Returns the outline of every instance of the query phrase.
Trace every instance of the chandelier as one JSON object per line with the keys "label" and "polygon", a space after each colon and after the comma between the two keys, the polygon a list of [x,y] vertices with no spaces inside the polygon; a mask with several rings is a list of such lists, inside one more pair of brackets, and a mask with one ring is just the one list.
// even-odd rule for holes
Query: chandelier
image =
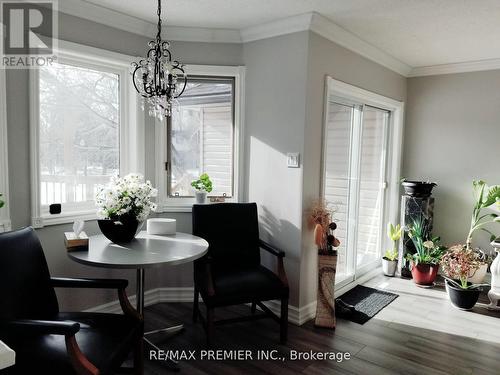
{"label": "chandelier", "polygon": [[172,56],[169,49],[170,43],[161,39],[161,30],[162,26],[161,13],[161,0],[158,0],[158,8],[157,12],[158,18],[157,32],[156,39],[149,42],[148,45],[149,49],[145,58],[138,62],[132,62],[132,78],[134,86],[137,91],[142,97],[142,108],[144,111],[147,104],[149,108],[149,115],[157,118],[161,121],[166,117],[171,115],[173,102],[184,92],[187,81],[187,76],[184,70],[184,65],[176,60],[172,60]]}

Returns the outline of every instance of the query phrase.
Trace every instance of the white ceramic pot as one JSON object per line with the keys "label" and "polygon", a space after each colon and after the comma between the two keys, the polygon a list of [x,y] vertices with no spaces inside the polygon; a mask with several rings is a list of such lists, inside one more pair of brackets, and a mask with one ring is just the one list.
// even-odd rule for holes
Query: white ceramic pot
{"label": "white ceramic pot", "polygon": [[500,299],[500,241],[497,239],[491,243],[497,253],[495,258],[490,267],[491,275],[491,288],[489,292],[488,291],[488,296],[490,300],[490,304],[488,306],[489,309],[499,310],[498,303]]}
{"label": "white ceramic pot", "polygon": [[479,284],[483,283],[485,277],[487,272],[488,264],[486,263],[480,266],[476,271],[470,274],[469,275],[468,281],[473,284]]}
{"label": "white ceramic pot", "polygon": [[196,191],[195,193],[196,203],[199,204],[204,204],[206,203],[207,193],[206,191]]}
{"label": "white ceramic pot", "polygon": [[394,277],[396,272],[397,264],[397,260],[392,261],[384,258],[382,260],[383,271],[384,275],[391,277]]}

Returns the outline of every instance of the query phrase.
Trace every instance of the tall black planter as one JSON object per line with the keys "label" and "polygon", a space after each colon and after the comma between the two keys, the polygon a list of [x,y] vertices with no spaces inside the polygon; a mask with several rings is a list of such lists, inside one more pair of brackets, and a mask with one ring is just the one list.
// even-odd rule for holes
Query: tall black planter
{"label": "tall black planter", "polygon": [[[414,222],[414,220],[422,217],[429,221],[429,228],[432,232],[433,225],[434,197],[424,197],[426,198],[403,195],[401,198],[401,207],[400,222],[402,227],[406,227]],[[410,278],[412,277],[408,261],[405,258],[407,254],[414,254],[416,250],[406,231],[404,231],[402,235],[400,243],[398,269],[398,273],[401,277]]]}

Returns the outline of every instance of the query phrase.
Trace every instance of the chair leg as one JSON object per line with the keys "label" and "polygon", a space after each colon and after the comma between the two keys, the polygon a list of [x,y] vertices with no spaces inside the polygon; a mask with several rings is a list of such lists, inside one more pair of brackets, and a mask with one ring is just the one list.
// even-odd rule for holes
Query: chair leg
{"label": "chair leg", "polygon": [[193,322],[195,322],[196,323],[198,318],[199,312],[199,292],[196,286],[194,288],[194,292],[193,311]]}
{"label": "chair leg", "polygon": [[287,340],[288,326],[288,298],[285,298],[281,299],[281,308],[280,329],[280,343],[285,344]]}
{"label": "chair leg", "polygon": [[214,308],[208,307],[207,305],[206,324],[207,344],[207,346],[211,346],[213,342],[214,330]]}
{"label": "chair leg", "polygon": [[255,314],[256,310],[256,302],[252,302],[251,307],[251,313],[254,314]]}
{"label": "chair leg", "polygon": [[134,349],[134,374],[137,375],[143,375],[144,373],[144,350],[143,339],[142,335],[138,339]]}

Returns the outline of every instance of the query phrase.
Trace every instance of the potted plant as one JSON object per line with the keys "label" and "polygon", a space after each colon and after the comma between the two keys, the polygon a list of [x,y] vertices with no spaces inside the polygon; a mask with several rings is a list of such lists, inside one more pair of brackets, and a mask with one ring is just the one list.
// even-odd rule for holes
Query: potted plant
{"label": "potted plant", "polygon": [[196,203],[200,204],[204,204],[206,201],[207,193],[211,192],[213,188],[212,183],[210,179],[208,174],[204,173],[196,180],[191,181],[191,185],[195,190]]}
{"label": "potted plant", "polygon": [[418,217],[407,229],[408,234],[416,250],[415,254],[407,254],[407,258],[410,262],[410,267],[413,279],[416,284],[420,286],[433,286],[439,267],[439,263],[446,248],[439,244],[439,237],[431,238],[428,221],[422,217]]}
{"label": "potted plant", "polygon": [[424,198],[431,196],[432,190],[437,184],[433,182],[429,181],[418,181],[402,179],[401,182],[406,194],[407,195],[415,197]]}
{"label": "potted plant", "polygon": [[393,241],[393,248],[386,251],[383,257],[382,262],[384,275],[392,277],[394,276],[396,271],[398,259],[398,254],[397,243],[400,239],[402,234],[402,229],[399,223],[395,227],[392,223],[388,223],[387,234],[390,240]]}
{"label": "potted plant", "polygon": [[335,328],[336,323],[335,316],[335,301],[334,296],[335,278],[337,259],[337,251],[334,249],[340,245],[340,241],[335,237],[334,232],[337,226],[332,220],[333,211],[325,200],[319,200],[314,203],[309,216],[310,222],[314,229],[314,241],[318,250],[318,285],[317,308],[315,321],[315,325],[319,327],[330,328]]}
{"label": "potted plant", "polygon": [[98,225],[104,235],[113,242],[118,243],[126,243],[132,241],[140,230],[144,222],[152,211],[156,211],[156,205],[151,199],[157,195],[157,190],[152,186],[150,181],[144,182],[144,177],[139,174],[130,174],[122,178],[116,177],[112,177],[110,182],[106,185],[99,188],[96,197],[96,204],[98,208]]}
{"label": "potted plant", "polygon": [[469,310],[473,308],[477,301],[483,284],[473,284],[468,281],[469,275],[477,270],[481,264],[481,260],[479,254],[473,250],[465,248],[461,245],[456,245],[451,247],[443,256],[441,260],[441,266],[445,275],[445,284],[448,295],[453,306],[463,310]]}
{"label": "potted plant", "polygon": [[[473,236],[476,232],[480,230],[490,234],[490,241],[496,240],[494,239],[498,236],[485,227],[493,222],[500,222],[500,219],[496,213],[491,212],[483,213],[483,210],[492,207],[495,203],[500,201],[500,185],[488,186],[484,180],[473,180],[473,194],[475,202],[474,202],[470,227],[467,235],[465,244],[463,247],[467,249],[482,253],[479,249],[475,249],[472,244]],[[473,283],[481,283],[486,275],[488,265],[486,257],[483,256],[479,268],[472,273],[469,280]]]}
{"label": "potted plant", "polygon": [[0,193],[0,208],[2,208],[5,204],[4,200],[2,198],[3,194]]}

